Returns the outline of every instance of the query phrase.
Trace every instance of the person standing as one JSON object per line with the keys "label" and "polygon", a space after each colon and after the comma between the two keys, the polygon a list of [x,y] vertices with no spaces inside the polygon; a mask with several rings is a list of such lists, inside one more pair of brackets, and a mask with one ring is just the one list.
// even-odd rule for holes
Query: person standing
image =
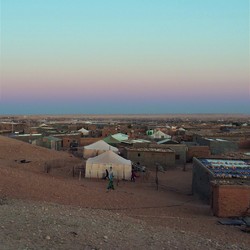
{"label": "person standing", "polygon": [[112,167],[110,167],[109,176],[109,181],[107,189],[109,191],[111,189],[115,190],[114,189],[113,181],[114,177],[112,169]]}
{"label": "person standing", "polygon": [[132,167],[131,174],[131,181],[134,182],[135,182],[136,177],[137,177],[135,173],[135,171]]}
{"label": "person standing", "polygon": [[107,169],[105,171],[105,179],[109,179],[109,173]]}

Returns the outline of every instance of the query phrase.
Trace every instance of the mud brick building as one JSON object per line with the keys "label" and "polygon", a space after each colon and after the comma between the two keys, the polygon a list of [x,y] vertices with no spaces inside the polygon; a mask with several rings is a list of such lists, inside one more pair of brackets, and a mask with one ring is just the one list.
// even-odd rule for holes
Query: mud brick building
{"label": "mud brick building", "polygon": [[12,135],[9,137],[15,139],[32,144],[36,144],[36,141],[40,139],[41,137],[42,139],[42,134],[15,134],[17,135]]}
{"label": "mud brick building", "polygon": [[211,153],[209,147],[207,146],[191,145],[189,146],[188,144],[187,160],[188,162],[192,161],[193,157],[200,158],[205,158],[210,157]]}
{"label": "mud brick building", "polygon": [[201,146],[209,146],[211,154],[214,155],[218,155],[223,154],[229,152],[234,152],[238,150],[238,144],[235,142],[223,139],[213,138],[209,138],[203,137],[199,135],[194,135],[194,141],[198,143]]}
{"label": "mud brick building", "polygon": [[200,159],[194,158],[193,165],[192,192],[204,200],[211,204],[211,208],[214,214],[215,215],[220,217],[243,216],[250,210],[250,160],[238,160],[216,159]]}
{"label": "mud brick building", "polygon": [[126,158],[137,164],[141,166],[145,166],[150,169],[155,169],[156,165],[156,163],[160,164],[161,166],[165,168],[172,167],[175,165],[175,153],[172,149],[166,148],[150,148],[144,147],[142,148],[136,147],[132,148],[126,148],[125,150],[125,154]]}
{"label": "mud brick building", "polygon": [[0,131],[8,131],[12,133],[17,132],[22,132],[26,129],[27,125],[24,123],[8,122],[0,122]]}
{"label": "mud brick building", "polygon": [[[179,164],[181,165],[186,163],[187,146],[184,144],[157,144],[156,148],[162,148],[162,149],[166,148],[166,149],[168,148],[175,152],[175,164]],[[154,144],[152,144],[148,146],[151,147],[155,147]]]}
{"label": "mud brick building", "polygon": [[58,151],[61,150],[62,146],[62,139],[57,138],[52,136],[49,136],[41,138],[40,139],[36,141],[36,145],[44,147],[49,149],[58,150]]}
{"label": "mud brick building", "polygon": [[71,143],[78,143],[76,144],[80,145],[81,135],[80,133],[73,133],[71,134],[55,134],[54,137],[61,139],[62,139],[62,147],[63,149],[67,149],[70,148]]}
{"label": "mud brick building", "polygon": [[241,185],[241,183],[229,184],[225,185],[221,185],[220,182],[215,182],[213,183],[212,184],[212,192],[211,207],[214,215],[215,215],[219,217],[250,216],[250,185]]}

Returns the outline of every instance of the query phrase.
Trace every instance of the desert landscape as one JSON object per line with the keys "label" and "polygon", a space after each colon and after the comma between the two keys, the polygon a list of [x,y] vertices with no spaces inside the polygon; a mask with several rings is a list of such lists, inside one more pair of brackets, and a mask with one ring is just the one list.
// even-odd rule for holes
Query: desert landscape
{"label": "desert landscape", "polygon": [[56,0],[50,1],[20,0],[0,0],[0,250],[150,250],[171,249],[188,250],[250,250],[250,110],[249,65],[249,0],[189,0],[83,1]]}
{"label": "desert landscape", "polygon": [[[136,182],[124,181],[115,182],[115,191],[106,192],[107,180],[101,180],[72,177],[72,167],[81,163],[80,159],[67,152],[60,152],[54,151],[1,136],[0,141],[0,241],[1,249],[139,249],[249,249],[250,237],[242,232],[239,227],[219,225],[216,217],[212,216],[209,205],[205,204],[191,194],[192,164],[187,164],[185,172],[181,166],[159,174],[159,188],[157,192],[153,170],[147,179],[138,176]],[[57,162],[49,173],[45,173],[44,165],[50,161]]]}

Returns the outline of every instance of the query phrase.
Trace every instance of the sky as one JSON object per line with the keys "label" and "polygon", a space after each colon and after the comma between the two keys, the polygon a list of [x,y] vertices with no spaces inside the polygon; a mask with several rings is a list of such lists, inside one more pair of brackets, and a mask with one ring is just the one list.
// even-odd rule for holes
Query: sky
{"label": "sky", "polygon": [[195,113],[239,113],[250,114],[250,35],[249,0],[106,0],[0,0],[0,114],[140,114]]}

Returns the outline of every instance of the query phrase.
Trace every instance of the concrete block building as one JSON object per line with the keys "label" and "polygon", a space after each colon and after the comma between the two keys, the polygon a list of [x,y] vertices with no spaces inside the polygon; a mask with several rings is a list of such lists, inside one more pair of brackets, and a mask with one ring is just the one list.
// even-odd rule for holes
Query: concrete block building
{"label": "concrete block building", "polygon": [[48,137],[44,137],[38,140],[37,140],[36,144],[39,146],[40,146],[51,149],[56,150],[58,151],[62,149],[62,139],[57,138],[52,136],[46,136]]}
{"label": "concrete block building", "polygon": [[172,167],[175,165],[175,152],[172,150],[168,148],[145,148],[147,147],[142,148],[138,148],[134,147],[136,148],[126,148],[125,151],[126,158],[130,160],[138,165],[143,166],[145,166],[150,169],[155,169],[156,163],[160,164],[161,166],[165,168]]}
{"label": "concrete block building", "polygon": [[[187,146],[184,144],[159,144],[158,143],[157,148],[163,148],[161,149],[168,148],[175,152],[175,164],[180,165],[185,164],[186,162]],[[154,147],[153,143],[152,145],[151,143],[150,147]]]}
{"label": "concrete block building", "polygon": [[238,144],[235,142],[223,139],[213,138],[206,138],[199,135],[195,135],[194,138],[195,142],[202,146],[209,146],[211,154],[214,155],[219,155],[230,152],[234,152],[238,150]]}
{"label": "concrete block building", "polygon": [[249,210],[250,206],[250,161],[246,160],[237,160],[215,159],[200,159],[194,158],[193,163],[192,193],[198,195],[202,199],[210,203],[214,215],[221,217],[242,216]]}

